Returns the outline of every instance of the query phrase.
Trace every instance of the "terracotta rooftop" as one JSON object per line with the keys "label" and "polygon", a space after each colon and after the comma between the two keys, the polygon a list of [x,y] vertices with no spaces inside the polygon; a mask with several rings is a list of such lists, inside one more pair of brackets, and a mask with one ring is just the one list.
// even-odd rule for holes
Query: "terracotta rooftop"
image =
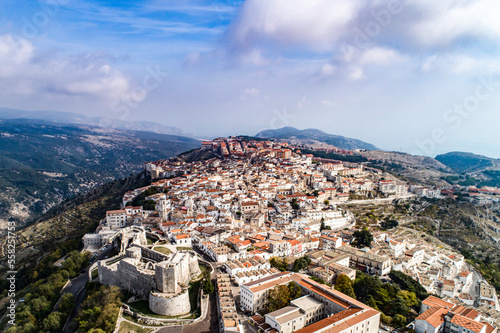
{"label": "terracotta rooftop", "polygon": [[422,303],[430,307],[442,307],[446,308],[451,309],[455,306],[455,304],[448,302],[434,296],[429,296],[429,297],[425,299]]}
{"label": "terracotta rooftop", "polygon": [[481,323],[473,320],[469,318],[457,314],[451,319],[451,323],[462,327],[474,332],[479,333],[484,326],[485,325]]}
{"label": "terracotta rooftop", "polygon": [[448,310],[444,308],[440,307],[431,307],[423,313],[419,315],[416,319],[417,320],[424,320],[426,321],[434,327],[438,327],[440,325],[444,323],[444,317],[448,312]]}
{"label": "terracotta rooftop", "polygon": [[254,293],[271,288],[277,285],[281,285],[282,284],[291,282],[292,280],[290,277],[290,272],[282,272],[275,274],[265,278],[244,284],[246,286]]}
{"label": "terracotta rooftop", "polygon": [[371,309],[364,310],[360,309],[350,308],[315,323],[295,332],[298,333],[311,333],[316,332],[329,326],[334,325],[333,327],[329,328],[327,332],[332,333],[337,333],[345,330],[350,327],[354,326],[359,323],[367,319],[379,314],[379,312],[375,310]]}

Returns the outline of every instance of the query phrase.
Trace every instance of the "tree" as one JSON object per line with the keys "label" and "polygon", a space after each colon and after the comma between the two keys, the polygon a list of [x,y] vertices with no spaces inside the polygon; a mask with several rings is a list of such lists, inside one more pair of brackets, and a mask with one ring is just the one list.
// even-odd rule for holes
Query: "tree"
{"label": "tree", "polygon": [[337,278],[334,288],[339,291],[346,295],[351,297],[354,298],[356,297],[353,287],[353,282],[348,276],[344,274],[340,274]]}
{"label": "tree", "polygon": [[324,222],[324,218],[322,218],[321,221],[320,231],[325,230],[331,230],[331,227],[330,226],[326,226]]}
{"label": "tree", "polygon": [[387,219],[386,217],[382,223],[381,221],[381,228],[384,229],[390,229],[398,226],[399,224],[397,220],[391,219],[387,217]]}
{"label": "tree", "polygon": [[405,316],[400,314],[396,314],[393,318],[392,320],[392,324],[397,327],[403,327],[406,325],[407,321],[406,317]]}
{"label": "tree", "polygon": [[155,210],[156,205],[155,202],[156,201],[150,200],[146,200],[143,205],[143,209],[146,210]]}
{"label": "tree", "polygon": [[324,204],[328,206],[330,204],[329,200],[325,200],[324,203]]}
{"label": "tree", "polygon": [[378,288],[381,287],[382,283],[377,277],[370,276],[365,274],[358,274],[358,278],[354,281],[354,290],[355,294],[360,301],[365,302],[370,295],[375,295]]}
{"label": "tree", "polygon": [[293,300],[298,298],[301,297],[302,293],[302,291],[301,287],[294,282],[290,282],[288,285],[289,290],[290,294],[290,299]]}
{"label": "tree", "polygon": [[397,271],[390,271],[389,276],[393,282],[401,287],[401,289],[411,291],[415,293],[418,299],[422,300],[428,297],[428,293],[425,289],[420,283],[409,276],[401,272]]}
{"label": "tree", "polygon": [[288,269],[288,265],[284,259],[276,257],[272,257],[269,261],[271,266],[280,270],[281,271],[287,271]]}
{"label": "tree", "polygon": [[205,269],[204,274],[203,287],[203,291],[205,294],[209,294],[213,293],[214,289],[213,283],[212,283],[211,279],[210,274],[207,269],[206,271]]}
{"label": "tree", "polygon": [[362,227],[364,228],[362,230],[358,230],[353,233],[353,238],[352,245],[359,248],[366,247],[370,247],[373,240],[373,236],[370,232],[366,227]]}
{"label": "tree", "polygon": [[59,312],[56,311],[49,314],[48,317],[43,320],[42,323],[43,330],[46,332],[60,332],[63,324],[63,314]]}
{"label": "tree", "polygon": [[397,296],[402,298],[404,301],[407,307],[418,307],[419,303],[417,297],[415,293],[407,290],[402,290],[398,292]]}
{"label": "tree", "polygon": [[297,203],[297,199],[295,198],[293,198],[290,203],[292,207],[292,209],[297,210],[300,208],[299,204]]}
{"label": "tree", "polygon": [[64,313],[68,313],[72,310],[75,305],[75,301],[73,295],[70,293],[66,293],[62,295],[61,300],[59,307],[59,310]]}
{"label": "tree", "polygon": [[293,266],[292,270],[295,272],[299,272],[299,271],[304,269],[308,267],[311,262],[311,260],[307,255],[305,256],[304,256],[295,260]]}
{"label": "tree", "polygon": [[280,285],[275,287],[269,291],[268,302],[269,302],[268,307],[269,312],[275,311],[289,305],[291,299],[290,294],[290,288],[286,285]]}

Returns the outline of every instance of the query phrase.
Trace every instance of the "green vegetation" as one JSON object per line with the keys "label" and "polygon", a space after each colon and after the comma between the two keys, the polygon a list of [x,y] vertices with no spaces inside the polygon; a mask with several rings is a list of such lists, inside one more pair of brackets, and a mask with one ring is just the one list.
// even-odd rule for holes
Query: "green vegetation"
{"label": "green vegetation", "polygon": [[309,278],[314,281],[318,283],[327,285],[331,287],[331,285],[332,284],[328,283],[322,279],[314,276],[310,276]]}
{"label": "green vegetation", "polygon": [[292,270],[295,272],[299,272],[299,271],[304,269],[308,267],[311,262],[311,259],[306,255],[302,257],[295,260],[293,266]]}
{"label": "green vegetation", "polygon": [[[18,306],[18,315],[16,319],[20,323],[10,332],[31,332],[31,328],[40,331],[44,331],[43,320],[47,317],[46,326],[47,332],[54,329],[54,324],[60,319],[63,323],[66,319],[64,307],[57,310],[63,315],[54,314],[48,319],[48,315],[59,297],[59,293],[66,280],[75,276],[88,264],[88,254],[81,254],[77,251],[82,247],[82,238],[85,233],[93,231],[105,214],[106,210],[118,208],[124,193],[131,189],[146,185],[149,181],[141,174],[129,178],[112,182],[95,189],[84,195],[68,200],[51,210],[33,224],[15,233],[17,238],[16,255],[18,271],[16,283],[17,291],[16,296],[25,298],[25,302]],[[0,290],[2,294],[0,305],[5,309],[8,284],[5,276],[7,268],[5,256],[0,262],[0,277]],[[54,266],[55,262],[63,257],[67,258],[61,267]],[[46,307],[49,312],[43,312]],[[31,302],[36,304],[32,307]]]}
{"label": "green vegetation", "polygon": [[209,294],[213,293],[214,289],[214,286],[211,280],[210,272],[208,270],[204,270],[203,272],[202,270],[203,276],[203,291],[205,294]]}
{"label": "green vegetation", "polygon": [[152,249],[154,250],[161,253],[168,255],[172,253],[172,251],[165,247],[161,246],[156,246]]}
{"label": "green vegetation", "polygon": [[122,301],[123,295],[119,288],[115,286],[106,286],[90,284],[88,286],[88,295],[82,304],[76,319],[78,326],[79,332],[89,332],[92,330],[101,330],[107,333],[111,333],[114,331],[120,308]]}
{"label": "green vegetation", "polygon": [[276,257],[272,257],[269,261],[271,266],[280,270],[281,271],[288,271],[289,266],[285,258]]}
{"label": "green vegetation", "polygon": [[340,274],[337,278],[334,288],[339,291],[353,298],[357,297],[356,296],[353,289],[354,283],[349,277],[343,274]]}
{"label": "green vegetation", "polygon": [[[45,332],[60,332],[69,313],[72,309],[74,304],[73,296],[69,294],[60,295],[60,292],[68,278],[72,278],[76,276],[83,267],[87,264],[90,257],[88,253],[81,253],[77,251],[70,252],[67,256],[61,267],[54,266],[53,264],[58,258],[61,252],[57,251],[51,255],[44,258],[37,266],[37,270],[34,271],[23,281],[32,283],[30,290],[24,297],[25,301],[17,306],[16,320],[16,324],[6,331],[10,333],[31,332],[41,330]],[[61,300],[58,311],[52,311],[56,303],[61,296]]]}
{"label": "green vegetation", "polygon": [[475,186],[479,188],[486,186],[493,187],[500,187],[500,171],[496,170],[487,170],[480,172],[485,178],[477,178],[472,176],[468,174],[463,174],[456,176],[449,176],[440,178],[451,184],[454,184],[462,186]]}
{"label": "green vegetation", "polygon": [[391,272],[391,278],[395,277],[394,283],[384,283],[376,276],[371,276],[359,271],[358,270],[356,279],[353,285],[354,293],[358,300],[382,312],[381,319],[385,324],[390,324],[396,327],[402,327],[412,320],[417,316],[419,310],[420,302],[428,296],[424,289],[418,282],[399,272]]}
{"label": "green vegetation", "polygon": [[[147,201],[148,209],[151,204],[152,203],[148,202],[153,200],[147,200],[146,202],[146,197],[156,194],[160,192],[158,188],[154,187],[150,187],[145,191],[140,194],[136,197],[132,201],[127,204],[130,206],[143,206],[143,210],[147,208],[144,207]],[[154,200],[152,204],[154,208]]]}
{"label": "green vegetation", "polygon": [[153,329],[149,328],[142,328],[141,326],[135,325],[125,321],[122,321],[120,325],[120,327],[118,333],[128,333],[132,332],[139,333],[148,333],[153,331]]}
{"label": "green vegetation", "polygon": [[189,299],[191,308],[191,312],[193,312],[200,313],[200,309],[198,309],[198,301],[199,291],[201,284],[201,280],[191,282],[188,291],[189,295]]}
{"label": "green vegetation", "polygon": [[438,155],[435,159],[449,167],[458,173],[474,171],[484,169],[493,166],[493,159],[483,156],[470,153],[458,152],[451,152],[444,154]]}
{"label": "green vegetation", "polygon": [[373,236],[370,232],[366,227],[362,227],[364,228],[362,230],[358,230],[353,233],[353,238],[352,245],[359,248],[368,247],[370,247],[373,240]]}
{"label": "green vegetation", "polygon": [[[0,188],[4,189],[11,188],[0,199],[0,217],[18,222],[18,226],[31,221],[62,201],[88,191],[89,186],[99,185],[140,172],[144,161],[156,160],[174,156],[181,151],[199,146],[199,141],[193,139],[152,133],[121,130],[106,134],[98,133],[91,127],[82,127],[77,125],[48,123],[43,121],[23,120],[5,120],[0,123],[0,132],[7,134],[0,136]],[[26,219],[8,214],[13,202],[26,203],[30,216]]]}
{"label": "green vegetation", "polygon": [[287,285],[280,285],[275,287],[269,291],[267,311],[271,312],[282,308],[290,304],[290,301],[300,297],[302,293],[300,286],[293,282],[291,282]]}
{"label": "green vegetation", "polygon": [[331,230],[331,227],[330,226],[326,226],[324,222],[324,218],[321,219],[320,231],[325,230]]}
{"label": "green vegetation", "polygon": [[421,301],[429,296],[425,289],[420,283],[409,276],[401,272],[397,271],[391,271],[389,276],[394,283],[398,285],[403,290],[407,290],[416,294],[416,295]]}
{"label": "green vegetation", "polygon": [[397,220],[386,217],[381,223],[380,225],[382,229],[386,230],[394,228],[398,226],[399,224]]}
{"label": "green vegetation", "polygon": [[488,280],[495,289],[500,293],[500,266],[494,263],[488,254],[484,259],[480,259],[476,256],[473,256],[469,250],[463,249],[462,248],[461,252],[467,260],[468,263],[472,265],[478,270],[480,271],[484,278]]}

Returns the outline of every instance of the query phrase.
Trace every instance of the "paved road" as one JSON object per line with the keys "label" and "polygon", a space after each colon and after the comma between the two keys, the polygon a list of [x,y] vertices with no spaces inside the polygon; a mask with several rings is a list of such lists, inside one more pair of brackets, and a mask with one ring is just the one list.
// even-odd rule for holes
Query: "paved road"
{"label": "paved road", "polygon": [[[88,276],[87,272],[91,265],[90,263],[86,268],[86,272],[81,274],[77,277],[71,280],[69,284],[62,290],[61,295],[68,292],[72,293],[75,297],[75,306],[68,317],[65,325],[63,329],[63,333],[70,333],[74,331],[72,324],[73,320],[78,312],[79,308],[85,297],[86,293],[85,287],[88,280]],[[112,248],[110,247],[98,255],[97,260],[102,260],[108,255]]]}
{"label": "paved road", "polygon": [[179,326],[165,327],[157,331],[157,333],[201,333],[218,332],[218,322],[216,305],[215,298],[215,292],[209,295],[210,302],[206,318],[202,321],[191,325]]}

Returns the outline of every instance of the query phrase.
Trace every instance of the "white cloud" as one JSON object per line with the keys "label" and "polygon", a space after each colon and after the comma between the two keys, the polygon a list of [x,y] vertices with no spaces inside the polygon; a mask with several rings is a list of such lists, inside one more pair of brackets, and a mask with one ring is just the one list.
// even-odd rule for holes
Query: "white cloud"
{"label": "white cloud", "polygon": [[241,49],[252,49],[255,44],[268,41],[276,42],[282,45],[292,45],[296,44],[305,45],[314,49],[330,49],[335,41],[340,37],[347,24],[356,17],[359,0],[276,0],[272,1],[264,0],[246,0],[243,6],[240,16],[232,28],[230,33],[234,47]]}
{"label": "white cloud", "polygon": [[92,54],[64,57],[58,57],[54,55],[47,56],[38,52],[31,42],[21,37],[15,37],[9,34],[0,35],[0,78],[4,93],[14,94],[31,93],[29,94],[83,96],[108,100],[114,100],[130,94],[130,81],[124,74],[110,66],[105,56]]}
{"label": "white cloud", "polygon": [[259,96],[260,92],[260,90],[256,88],[248,88],[244,90],[244,95],[248,96],[255,97]]}
{"label": "white cloud", "polygon": [[328,64],[324,64],[321,69],[320,72],[321,77],[329,77],[333,75],[335,71],[336,67],[334,65],[330,64],[326,63]]}
{"label": "white cloud", "polygon": [[473,1],[453,0],[442,0],[438,2],[429,0],[414,1],[414,8],[423,14],[421,20],[417,21],[413,24],[413,32],[418,41],[425,45],[448,44],[462,37],[472,37],[500,39],[500,26],[497,21],[500,16],[500,3],[495,0],[477,0]]}
{"label": "white cloud", "polygon": [[4,76],[11,75],[15,67],[21,64],[28,62],[33,56],[34,49],[32,44],[28,41],[24,39],[14,39],[10,34],[0,35],[0,75]]}
{"label": "white cloud", "polygon": [[374,47],[367,50],[360,55],[358,62],[362,65],[367,65],[371,64],[378,65],[389,65],[397,63],[403,60],[405,58],[395,50],[390,49],[382,47]]}
{"label": "white cloud", "polygon": [[358,0],[312,0],[308,1],[298,0],[247,0],[242,7],[240,14],[230,28],[229,32],[230,46],[240,52],[247,52],[264,46],[286,50],[290,47],[295,47],[305,51],[317,52],[334,51],[338,52],[342,45],[354,45],[359,48],[374,47],[387,47],[388,43],[396,43],[398,49],[414,50],[416,48],[439,48],[450,45],[459,47],[462,38],[470,38],[480,42],[485,39],[500,40],[500,26],[497,21],[500,16],[500,3],[496,0],[444,0],[437,2],[433,0],[402,0],[380,1]]}
{"label": "white cloud", "polygon": [[474,56],[462,53],[445,53],[443,54],[434,54],[423,59],[420,68],[423,72],[439,72],[453,74],[483,74],[500,71],[500,65],[496,58]]}
{"label": "white cloud", "polygon": [[352,80],[359,80],[365,77],[364,74],[363,68],[358,66],[352,66],[348,71],[348,78]]}

